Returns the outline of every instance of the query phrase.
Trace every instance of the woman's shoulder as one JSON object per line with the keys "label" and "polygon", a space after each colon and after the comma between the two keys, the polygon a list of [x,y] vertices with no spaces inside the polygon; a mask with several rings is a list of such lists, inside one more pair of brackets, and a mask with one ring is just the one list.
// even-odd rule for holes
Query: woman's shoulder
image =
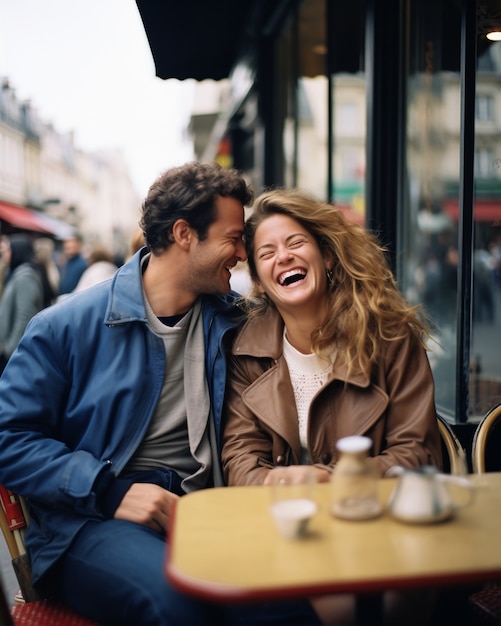
{"label": "woman's shoulder", "polygon": [[248,312],[247,316],[235,339],[232,351],[234,355],[243,356],[278,358],[282,352],[283,322],[279,314],[273,307],[269,308],[256,314],[255,312]]}
{"label": "woman's shoulder", "polygon": [[20,285],[19,284],[33,283],[35,280],[37,284],[41,284],[41,278],[39,273],[33,265],[29,263],[23,263],[14,270],[8,282],[9,283]]}

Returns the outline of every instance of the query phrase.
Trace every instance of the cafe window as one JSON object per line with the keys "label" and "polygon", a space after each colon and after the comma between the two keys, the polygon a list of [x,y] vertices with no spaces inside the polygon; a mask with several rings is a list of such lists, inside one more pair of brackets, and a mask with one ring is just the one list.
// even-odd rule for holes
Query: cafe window
{"label": "cafe window", "polygon": [[[469,414],[474,418],[482,415],[501,401],[501,361],[498,347],[501,343],[501,135],[501,42],[488,43],[480,35],[476,78],[475,141],[475,198],[473,210],[474,229],[473,252],[473,264],[472,320],[471,341]],[[489,131],[485,130],[485,122],[489,122]],[[484,94],[489,89],[491,94]]]}
{"label": "cafe window", "polygon": [[[364,17],[360,2],[355,0],[350,11],[350,33],[346,33],[346,7],[326,0],[305,0],[298,5],[295,17],[284,30],[278,43],[279,75],[285,86],[285,110],[282,134],[282,147],[284,158],[283,179],[286,186],[297,186],[307,190],[319,197],[335,203],[351,218],[360,223],[364,222],[365,165],[366,155],[366,88],[365,77],[359,66],[363,50],[359,41]],[[342,10],[343,20],[335,12]]]}
{"label": "cafe window", "polygon": [[493,150],[490,148],[480,148],[475,150],[475,158],[474,165],[475,177],[478,179],[490,179],[495,177],[496,169],[496,159]]}
{"label": "cafe window", "polygon": [[[434,373],[437,409],[454,422],[477,422],[484,413],[501,400],[501,363],[497,349],[501,336],[501,42],[489,43],[477,37],[475,73],[465,70],[463,51],[466,38],[460,10],[472,7],[464,0],[413,0],[399,5],[403,25],[397,56],[401,61],[394,70],[395,92],[401,99],[393,117],[381,133],[399,138],[389,148],[398,152],[398,168],[382,167],[383,173],[397,174],[384,179],[385,185],[396,185],[395,202],[380,207],[373,157],[375,129],[381,129],[374,101],[373,69],[367,61],[365,28],[370,22],[365,2],[354,0],[348,5],[327,0],[305,0],[295,6],[294,18],[285,26],[278,43],[278,79],[272,86],[279,96],[280,124],[271,124],[271,132],[276,133],[281,154],[273,156],[273,167],[280,167],[280,183],[303,188],[338,205],[351,219],[378,229],[383,239],[387,235],[399,286],[409,301],[422,306],[430,321],[431,334],[429,358]],[[385,154],[379,141],[378,159]],[[366,196],[372,204],[366,212]],[[468,24],[476,25],[470,16]]]}
{"label": "cafe window", "polygon": [[429,355],[435,379],[437,406],[454,413],[457,315],[458,234],[457,223],[447,210],[450,205],[457,207],[460,173],[460,71],[451,72],[442,67],[442,8],[439,3],[429,2],[413,2],[410,14],[410,56],[405,90],[407,95],[405,142],[406,184],[407,192],[401,217],[403,226],[400,247],[403,251],[404,261],[399,278],[404,292],[410,301],[422,305],[432,324],[432,338]]}
{"label": "cafe window", "polygon": [[476,120],[481,122],[483,121],[490,122],[494,120],[494,99],[491,95],[481,94],[476,95],[475,108],[475,114]]}
{"label": "cafe window", "polygon": [[289,46],[288,55],[289,62],[282,62],[282,77],[287,77],[287,103],[282,142],[285,159],[285,183],[290,186],[297,186],[307,190],[321,198],[326,198],[327,180],[327,106],[328,102],[327,79],[325,74],[326,50],[325,16],[326,6],[325,0],[306,0],[298,7],[296,18],[283,36],[280,47]]}
{"label": "cafe window", "polygon": [[[430,359],[435,379],[437,408],[455,420],[477,422],[486,411],[501,401],[501,362],[497,346],[501,343],[501,142],[501,42],[487,43],[485,39],[478,40],[476,86],[473,95],[475,108],[475,136],[474,147],[466,143],[462,121],[464,101],[460,57],[462,31],[460,19],[451,20],[450,3],[415,0],[409,4],[409,61],[406,79],[405,154],[406,197],[400,215],[402,226],[399,247],[402,259],[399,280],[408,299],[423,306],[432,324],[433,336],[430,345]],[[463,315],[466,320],[470,341],[465,350],[469,355],[467,407],[458,402],[459,362],[464,356],[459,339],[467,339],[459,320]],[[474,176],[472,228],[468,227],[468,197],[461,215],[460,205],[463,179],[469,164],[473,166]],[[460,279],[460,272],[468,272],[467,259],[471,259],[471,305],[468,306],[467,290]],[[462,251],[459,239],[461,231],[464,235]]]}

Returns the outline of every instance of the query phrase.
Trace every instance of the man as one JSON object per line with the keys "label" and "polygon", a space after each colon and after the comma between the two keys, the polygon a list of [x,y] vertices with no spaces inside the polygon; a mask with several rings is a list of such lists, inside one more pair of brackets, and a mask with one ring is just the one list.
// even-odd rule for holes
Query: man
{"label": "man", "polygon": [[211,164],[191,163],[166,171],[152,186],[143,204],[141,224],[149,248],[142,248],[111,278],[40,313],[32,321],[0,380],[0,482],[28,498],[31,522],[26,541],[31,562],[35,587],[58,595],[76,611],[105,623],[144,625],[219,623],[210,606],[173,591],[164,577],[165,540],[172,504],[185,492],[223,484],[218,457],[220,424],[226,374],[225,347],[242,315],[229,291],[230,269],[246,258],[242,240],[245,206],[253,200],[251,191],[240,173]]}
{"label": "man", "polygon": [[63,245],[65,263],[61,271],[61,276],[59,288],[59,295],[66,295],[72,292],[75,288],[82,274],[87,268],[88,264],[82,255],[82,248],[83,242],[80,234],[76,234],[64,240]]}

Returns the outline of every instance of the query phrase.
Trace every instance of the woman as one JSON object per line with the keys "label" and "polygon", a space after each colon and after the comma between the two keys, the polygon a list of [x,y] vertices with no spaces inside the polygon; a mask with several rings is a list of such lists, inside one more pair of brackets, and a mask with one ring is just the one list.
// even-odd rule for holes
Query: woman
{"label": "woman", "polygon": [[[372,461],[380,477],[391,475],[395,466],[413,467],[430,464],[441,467],[441,450],[434,403],[434,384],[426,353],[427,328],[416,310],[401,296],[382,249],[365,229],[347,222],[340,210],[298,191],[275,190],[264,193],[256,200],[252,216],[247,221],[244,235],[250,273],[255,285],[249,300],[249,317],[233,343],[221,460],[228,485],[271,484],[275,473],[288,474],[291,481],[300,481],[306,469],[315,473],[318,482],[327,482],[338,459],[336,440],[348,435],[364,435],[372,438]],[[314,604],[325,622],[348,619],[351,598],[338,599],[331,614],[328,597]],[[326,600],[327,614],[319,605]],[[339,605],[346,601],[347,613]]]}
{"label": "woman", "polygon": [[112,253],[104,246],[96,244],[90,252],[88,260],[88,266],[81,276],[74,290],[74,293],[84,290],[93,285],[113,277],[118,269],[117,265],[114,262]]}
{"label": "woman", "polygon": [[47,281],[42,269],[34,259],[34,251],[32,242],[29,236],[22,234],[15,234],[10,236],[10,249],[9,266],[0,303],[0,373],[2,372],[8,360],[19,342],[30,319],[43,308],[50,303],[50,297],[47,291]]}

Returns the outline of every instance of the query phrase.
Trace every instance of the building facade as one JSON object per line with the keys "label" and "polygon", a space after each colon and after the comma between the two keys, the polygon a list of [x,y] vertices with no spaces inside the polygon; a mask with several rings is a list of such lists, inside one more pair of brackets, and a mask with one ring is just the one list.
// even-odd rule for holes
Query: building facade
{"label": "building facade", "polygon": [[60,239],[75,231],[80,231],[87,245],[100,244],[105,245],[118,255],[127,255],[130,237],[136,231],[139,218],[140,200],[133,186],[124,158],[119,151],[89,153],[78,148],[71,133],[60,133],[53,124],[40,120],[34,107],[28,102],[19,101],[13,87],[5,77],[0,84],[0,222],[3,233],[21,229],[42,233]]}

